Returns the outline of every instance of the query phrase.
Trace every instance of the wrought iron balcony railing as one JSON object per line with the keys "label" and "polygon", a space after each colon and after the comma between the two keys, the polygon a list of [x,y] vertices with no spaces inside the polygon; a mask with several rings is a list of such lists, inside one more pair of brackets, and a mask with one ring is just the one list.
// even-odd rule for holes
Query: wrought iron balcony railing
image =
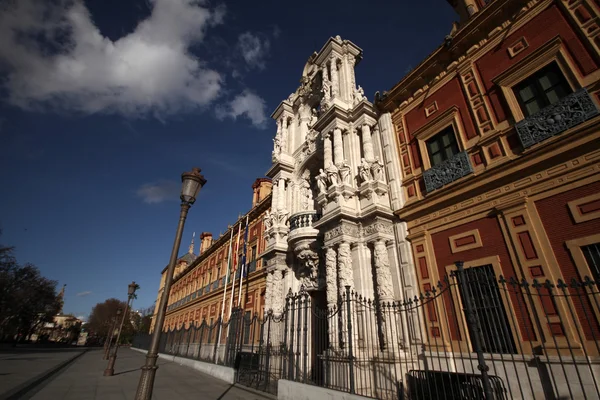
{"label": "wrought iron balcony railing", "polygon": [[219,281],[217,278],[217,280],[213,282],[212,287],[213,290],[217,289],[219,286]]}
{"label": "wrought iron balcony railing", "polygon": [[301,228],[311,228],[314,222],[318,221],[322,216],[315,211],[307,211],[294,214],[289,218],[290,231]]}
{"label": "wrought iron balcony railing", "polygon": [[255,260],[249,262],[247,267],[248,273],[250,273],[256,271],[257,261]]}
{"label": "wrought iron balcony railing", "polygon": [[547,107],[517,123],[515,126],[518,136],[524,148],[530,147],[562,132],[578,125],[594,116],[598,115],[599,111],[586,88],[583,88],[563,98],[559,101]]}
{"label": "wrought iron balcony railing", "polygon": [[423,176],[426,190],[427,193],[440,188],[465,176],[473,172],[473,169],[468,155],[466,151],[464,151],[454,155],[454,156],[443,162],[423,172]]}

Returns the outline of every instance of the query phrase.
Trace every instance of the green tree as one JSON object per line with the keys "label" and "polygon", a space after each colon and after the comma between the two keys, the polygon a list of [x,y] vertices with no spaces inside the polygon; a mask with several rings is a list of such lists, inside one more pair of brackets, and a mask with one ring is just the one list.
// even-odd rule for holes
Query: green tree
{"label": "green tree", "polygon": [[46,322],[51,322],[61,307],[61,300],[56,291],[57,282],[43,277],[37,267],[31,264],[20,265],[14,256],[14,247],[8,247],[0,245],[0,340],[9,340],[17,337],[21,340],[25,340],[41,326]]}

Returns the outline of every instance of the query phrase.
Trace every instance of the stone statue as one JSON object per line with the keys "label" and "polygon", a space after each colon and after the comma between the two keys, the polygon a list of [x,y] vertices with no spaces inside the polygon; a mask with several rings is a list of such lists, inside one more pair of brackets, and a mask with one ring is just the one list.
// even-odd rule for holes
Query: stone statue
{"label": "stone statue", "polygon": [[265,231],[267,231],[271,229],[273,225],[272,217],[270,212],[271,211],[267,210],[264,217],[264,225]]}
{"label": "stone statue", "polygon": [[318,119],[317,110],[314,108],[312,108],[311,111],[311,117],[309,125],[311,128],[316,123]]}
{"label": "stone statue", "polygon": [[371,170],[373,178],[376,181],[382,182],[383,180],[383,165],[380,161],[378,157],[376,157],[374,162],[371,165]]}
{"label": "stone statue", "polygon": [[282,145],[281,140],[281,136],[277,135],[273,140],[274,144],[274,149],[273,153],[277,155],[279,155],[281,152]]}
{"label": "stone statue", "polygon": [[316,138],[318,134],[318,132],[312,129],[307,133],[306,139],[307,147],[307,149],[309,154],[314,152],[316,149]]}
{"label": "stone statue", "polygon": [[312,196],[312,192],[309,181],[310,177],[306,177],[308,178],[301,179],[300,183],[301,209],[304,210],[310,210],[313,200]]}
{"label": "stone statue", "polygon": [[361,164],[359,167],[359,173],[360,177],[363,182],[370,182],[372,178],[370,170],[370,166],[368,162],[367,162],[365,158],[361,158]]}
{"label": "stone statue", "polygon": [[327,175],[322,168],[319,170],[319,174],[315,177],[319,191],[319,194],[323,194],[326,192],[327,186]]}
{"label": "stone statue", "polygon": [[332,186],[337,186],[338,184],[338,177],[339,171],[337,167],[332,163],[327,167],[327,176],[329,181]]}
{"label": "stone statue", "polygon": [[359,85],[357,89],[354,91],[353,96],[353,105],[355,105],[362,101],[362,100],[366,98],[366,97],[364,94],[364,89]]}
{"label": "stone statue", "polygon": [[342,184],[350,184],[350,171],[351,169],[346,160],[345,159],[339,169],[340,177]]}

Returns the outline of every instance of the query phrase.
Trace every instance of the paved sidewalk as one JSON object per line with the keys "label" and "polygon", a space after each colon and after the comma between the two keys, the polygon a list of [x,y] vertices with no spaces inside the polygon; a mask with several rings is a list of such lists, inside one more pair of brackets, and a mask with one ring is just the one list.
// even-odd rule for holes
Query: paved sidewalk
{"label": "paved sidewalk", "polygon": [[82,353],[84,349],[55,349],[33,348],[11,348],[0,351],[0,399],[7,397],[27,388],[45,374],[71,359]]}
{"label": "paved sidewalk", "polygon": [[[102,350],[91,350],[79,358],[48,382],[42,385],[32,397],[26,397],[35,400],[130,400],[134,398],[141,372],[140,368],[144,362],[145,354],[133,351],[127,348],[121,348],[115,366],[115,375],[109,378],[102,375],[108,361],[102,360]],[[159,368],[156,377],[153,394],[153,400],[191,399],[224,400],[247,399],[273,399],[274,397],[229,384],[195,370],[164,360],[158,359]]]}

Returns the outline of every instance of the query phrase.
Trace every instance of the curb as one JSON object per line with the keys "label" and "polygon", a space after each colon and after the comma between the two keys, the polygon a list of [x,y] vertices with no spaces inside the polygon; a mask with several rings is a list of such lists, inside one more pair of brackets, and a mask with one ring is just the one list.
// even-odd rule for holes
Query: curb
{"label": "curb", "polygon": [[83,351],[54,367],[29,380],[1,395],[0,396],[0,400],[17,400],[23,398],[26,394],[34,389],[42,383],[58,373],[72,363],[77,359],[86,353],[90,349],[84,349]]}

